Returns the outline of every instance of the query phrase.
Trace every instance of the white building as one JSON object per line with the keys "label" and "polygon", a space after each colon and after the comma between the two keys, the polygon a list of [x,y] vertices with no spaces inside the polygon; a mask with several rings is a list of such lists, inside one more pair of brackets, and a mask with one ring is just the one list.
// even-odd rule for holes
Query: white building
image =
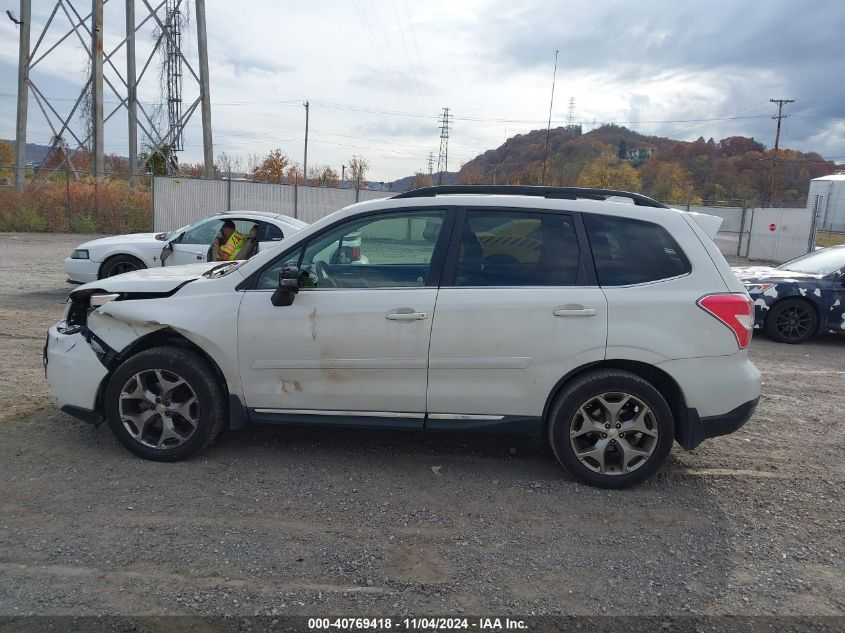
{"label": "white building", "polygon": [[813,179],[810,185],[807,205],[809,209],[817,209],[818,215],[818,230],[824,230],[845,232],[845,171]]}

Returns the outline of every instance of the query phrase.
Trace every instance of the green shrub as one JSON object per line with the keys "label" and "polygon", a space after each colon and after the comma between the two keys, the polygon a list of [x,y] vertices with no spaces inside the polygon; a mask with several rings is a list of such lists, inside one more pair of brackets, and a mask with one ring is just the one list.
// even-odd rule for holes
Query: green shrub
{"label": "green shrub", "polygon": [[78,215],[70,218],[70,227],[72,232],[81,233],[96,233],[96,224],[94,218],[90,215]]}

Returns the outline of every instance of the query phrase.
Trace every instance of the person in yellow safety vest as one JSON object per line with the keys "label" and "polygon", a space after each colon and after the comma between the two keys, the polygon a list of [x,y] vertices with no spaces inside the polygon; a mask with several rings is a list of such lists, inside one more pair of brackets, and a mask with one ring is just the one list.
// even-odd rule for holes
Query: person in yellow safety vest
{"label": "person in yellow safety vest", "polygon": [[221,231],[212,243],[212,261],[230,261],[235,260],[242,247],[245,245],[247,236],[237,231],[233,220],[225,220]]}

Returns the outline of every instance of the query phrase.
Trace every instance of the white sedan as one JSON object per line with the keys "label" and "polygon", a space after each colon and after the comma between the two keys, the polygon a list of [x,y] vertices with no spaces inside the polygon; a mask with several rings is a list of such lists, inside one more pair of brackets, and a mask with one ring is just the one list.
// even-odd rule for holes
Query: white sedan
{"label": "white sedan", "polygon": [[207,262],[212,241],[220,231],[225,220],[233,220],[238,231],[245,234],[258,227],[257,252],[262,251],[307,226],[305,222],[285,215],[256,211],[234,211],[218,214],[171,232],[128,234],[96,239],[79,245],[65,261],[65,268],[69,283],[85,283],[131,271],[162,266],[162,251],[171,248],[172,252],[163,265],[170,266]]}

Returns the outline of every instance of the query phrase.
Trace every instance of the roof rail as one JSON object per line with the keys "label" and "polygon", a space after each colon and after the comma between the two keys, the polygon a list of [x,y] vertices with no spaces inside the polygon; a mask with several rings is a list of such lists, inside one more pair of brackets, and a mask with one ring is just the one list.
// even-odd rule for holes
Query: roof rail
{"label": "roof rail", "polygon": [[665,205],[644,195],[617,190],[569,187],[520,186],[504,185],[450,185],[419,188],[393,196],[393,199],[401,199],[427,197],[452,194],[505,195],[532,196],[553,199],[581,199],[604,200],[610,197],[622,197],[631,199],[636,205],[660,208],[669,208]]}

